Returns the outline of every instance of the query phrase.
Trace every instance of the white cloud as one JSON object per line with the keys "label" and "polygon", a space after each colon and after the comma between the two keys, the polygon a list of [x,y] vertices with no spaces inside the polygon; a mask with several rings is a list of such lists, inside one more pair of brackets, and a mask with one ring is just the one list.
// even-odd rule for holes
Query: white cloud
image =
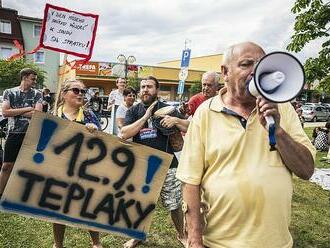
{"label": "white cloud", "polygon": [[[3,7],[18,9],[20,15],[27,15],[42,18],[44,6],[46,2],[78,11],[99,14],[99,25],[92,60],[115,61],[118,54],[135,55],[138,64],[154,64],[161,61],[179,59],[183,48],[185,39],[191,39],[192,56],[198,56],[222,52],[224,48],[235,43],[248,40],[261,44],[266,51],[285,50],[293,31],[294,17],[290,10],[295,0],[285,0],[271,1],[257,0],[253,1],[247,0],[221,0],[206,0],[202,1],[196,0],[133,0],[117,1],[113,0],[57,1],[33,0],[3,0]],[[316,55],[320,44],[317,42],[296,55],[304,61],[307,57]]]}

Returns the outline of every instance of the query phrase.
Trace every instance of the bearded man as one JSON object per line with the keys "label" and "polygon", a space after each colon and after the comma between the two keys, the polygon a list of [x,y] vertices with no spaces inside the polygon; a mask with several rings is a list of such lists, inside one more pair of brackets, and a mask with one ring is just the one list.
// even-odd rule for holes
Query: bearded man
{"label": "bearded man", "polygon": [[[154,125],[151,117],[155,111],[168,105],[158,100],[159,84],[158,80],[154,77],[150,76],[140,82],[140,94],[141,102],[133,106],[127,110],[125,118],[125,125],[121,130],[121,137],[126,140],[133,137],[133,141],[171,154],[174,154],[173,148],[168,140],[169,136],[165,135],[157,128]],[[177,232],[177,238],[181,243],[185,243],[185,239],[183,233],[183,217],[181,207],[182,194],[181,193],[181,183],[175,176],[178,162],[175,156],[174,156],[160,194],[162,202],[165,208],[170,211],[171,217]],[[124,248],[128,247],[131,248],[136,246],[139,241],[134,239],[125,243]]]}

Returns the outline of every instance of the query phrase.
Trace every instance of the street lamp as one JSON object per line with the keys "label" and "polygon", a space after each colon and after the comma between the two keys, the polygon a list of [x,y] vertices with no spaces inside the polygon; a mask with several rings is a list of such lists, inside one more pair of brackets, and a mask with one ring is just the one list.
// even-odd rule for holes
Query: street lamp
{"label": "street lamp", "polygon": [[127,79],[128,67],[129,64],[133,64],[136,60],[136,58],[135,57],[131,55],[126,58],[126,56],[122,54],[120,54],[119,56],[118,54],[117,60],[121,63],[125,65],[125,79]]}

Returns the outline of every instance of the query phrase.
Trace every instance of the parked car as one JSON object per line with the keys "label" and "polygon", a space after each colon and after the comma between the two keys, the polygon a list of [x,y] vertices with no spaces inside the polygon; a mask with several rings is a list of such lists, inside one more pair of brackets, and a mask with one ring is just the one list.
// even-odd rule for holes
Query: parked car
{"label": "parked car", "polygon": [[307,106],[318,106],[321,104],[315,103],[313,103],[307,102],[302,105]]}
{"label": "parked car", "polygon": [[312,122],[321,121],[325,121],[330,120],[330,112],[324,107],[320,105],[314,104],[316,105],[303,105],[302,108],[302,118],[306,121],[314,121]]}
{"label": "parked car", "polygon": [[330,104],[328,103],[322,103],[321,105],[325,107],[329,112],[330,110]]}

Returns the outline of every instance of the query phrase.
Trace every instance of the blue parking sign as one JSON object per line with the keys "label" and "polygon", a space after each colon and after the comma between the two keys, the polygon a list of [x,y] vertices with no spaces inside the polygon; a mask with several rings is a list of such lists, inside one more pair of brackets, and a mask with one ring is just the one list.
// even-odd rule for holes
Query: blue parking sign
{"label": "blue parking sign", "polygon": [[183,50],[181,62],[181,68],[186,67],[190,66],[189,65],[190,59],[191,49],[186,49],[184,50]]}
{"label": "blue parking sign", "polygon": [[182,95],[184,91],[184,85],[185,81],[181,80],[180,79],[178,86],[177,94]]}

